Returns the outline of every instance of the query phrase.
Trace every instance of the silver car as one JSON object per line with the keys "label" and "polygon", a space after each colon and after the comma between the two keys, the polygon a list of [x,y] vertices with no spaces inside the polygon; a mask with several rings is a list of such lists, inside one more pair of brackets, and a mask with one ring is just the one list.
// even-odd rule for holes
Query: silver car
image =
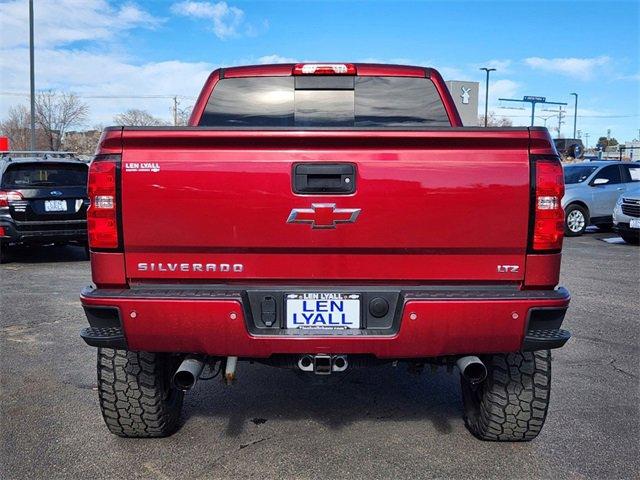
{"label": "silver car", "polygon": [[613,211],[613,215],[614,229],[618,232],[625,242],[636,245],[640,244],[640,187],[631,189],[620,196]]}
{"label": "silver car", "polygon": [[562,200],[562,205],[565,211],[565,235],[570,236],[581,236],[589,225],[595,225],[604,230],[613,228],[612,211],[620,195],[640,184],[634,182],[640,182],[640,164],[635,163],[612,161],[591,161],[564,165],[565,194]]}

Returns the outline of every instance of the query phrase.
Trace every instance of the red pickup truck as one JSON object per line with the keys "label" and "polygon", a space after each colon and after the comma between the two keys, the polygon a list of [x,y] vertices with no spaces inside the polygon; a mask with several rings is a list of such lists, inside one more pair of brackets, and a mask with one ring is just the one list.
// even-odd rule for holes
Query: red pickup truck
{"label": "red pickup truck", "polygon": [[237,67],[215,70],[204,85],[187,128],[106,128],[89,171],[88,229],[93,285],[80,295],[90,326],[80,333],[87,344],[98,347],[98,387],[103,416],[110,432],[127,437],[169,436],[177,427],[184,394],[199,379],[219,375],[231,383],[239,359],[292,368],[313,375],[340,375],[351,368],[386,363],[407,363],[414,371],[430,365],[460,368],[466,427],[480,439],[504,441],[527,441],[538,435],[546,418],[550,389],[551,349],[563,346],[571,335],[561,328],[570,294],[558,285],[563,233],[563,171],[546,128],[463,128],[446,84],[435,70],[421,67],[365,64],[299,64]]}

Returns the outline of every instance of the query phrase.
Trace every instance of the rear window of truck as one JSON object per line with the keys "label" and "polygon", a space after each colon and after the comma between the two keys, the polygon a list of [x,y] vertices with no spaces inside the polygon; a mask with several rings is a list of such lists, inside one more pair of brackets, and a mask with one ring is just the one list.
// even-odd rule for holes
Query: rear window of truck
{"label": "rear window of truck", "polygon": [[45,187],[50,187],[86,186],[87,182],[88,166],[81,164],[27,163],[22,163],[9,166],[2,176],[2,187],[18,189]]}
{"label": "rear window of truck", "polygon": [[199,125],[214,127],[289,127],[293,128],[314,127],[377,128],[394,127],[428,127],[451,126],[441,99],[432,81],[425,78],[397,77],[356,77],[324,76],[302,77],[256,77],[223,79],[218,82],[208,102]]}

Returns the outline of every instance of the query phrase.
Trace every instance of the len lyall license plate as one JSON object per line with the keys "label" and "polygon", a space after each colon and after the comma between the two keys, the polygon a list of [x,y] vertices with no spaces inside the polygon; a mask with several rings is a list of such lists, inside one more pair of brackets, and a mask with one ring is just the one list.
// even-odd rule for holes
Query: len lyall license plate
{"label": "len lyall license plate", "polygon": [[635,228],[640,229],[640,218],[634,218],[630,219],[630,228]]}
{"label": "len lyall license plate", "polygon": [[45,211],[48,212],[53,212],[66,211],[67,209],[67,204],[66,200],[45,200]]}
{"label": "len lyall license plate", "polygon": [[360,329],[360,294],[326,293],[292,293],[286,295],[286,328],[293,329]]}

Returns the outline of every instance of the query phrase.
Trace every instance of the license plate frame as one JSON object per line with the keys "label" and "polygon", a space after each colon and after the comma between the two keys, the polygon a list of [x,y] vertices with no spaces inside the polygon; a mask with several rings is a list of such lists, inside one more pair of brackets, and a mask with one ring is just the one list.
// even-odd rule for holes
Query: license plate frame
{"label": "license plate frame", "polygon": [[285,312],[284,325],[286,329],[301,330],[317,330],[334,331],[357,330],[363,328],[363,319],[362,310],[363,296],[359,293],[329,292],[296,292],[285,294]]}
{"label": "license plate frame", "polygon": [[44,200],[44,206],[45,212],[49,213],[62,212],[68,212],[68,206],[66,200]]}
{"label": "license plate frame", "polygon": [[636,229],[640,229],[640,218],[634,218],[630,219],[630,228]]}

